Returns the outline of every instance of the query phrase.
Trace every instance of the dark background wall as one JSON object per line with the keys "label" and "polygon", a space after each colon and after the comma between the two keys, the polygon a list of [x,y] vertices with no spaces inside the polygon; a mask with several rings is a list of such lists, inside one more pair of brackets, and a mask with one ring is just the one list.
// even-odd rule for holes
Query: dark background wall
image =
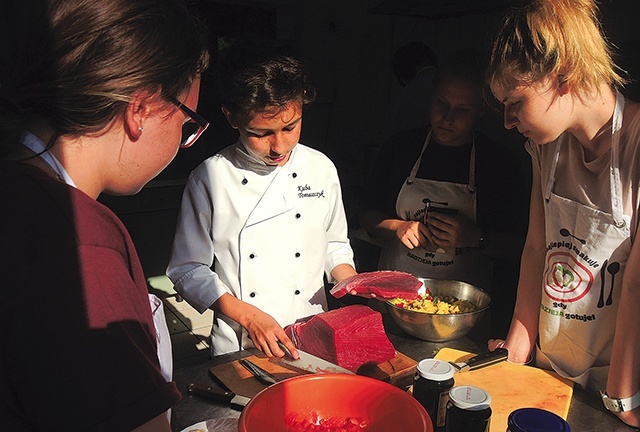
{"label": "dark background wall", "polygon": [[[211,29],[210,41],[213,54],[227,40],[249,32],[291,43],[307,60],[318,96],[316,102],[305,110],[302,142],[326,153],[338,166],[343,186],[348,217],[355,231],[358,210],[357,197],[364,182],[366,170],[380,142],[380,125],[386,107],[399,88],[390,68],[392,55],[398,47],[414,40],[425,42],[441,57],[454,50],[466,48],[487,50],[494,30],[512,0],[278,0],[217,2],[198,0],[197,7]],[[198,110],[213,124],[193,148],[182,151],[165,172],[135,197],[100,198],[121,216],[129,228],[138,248],[148,276],[163,274],[166,266],[184,178],[198,163],[235,140],[235,134],[222,118],[212,86],[205,81]],[[602,25],[611,40],[626,51],[620,60],[634,75],[640,50],[636,29],[640,6],[638,0],[601,0]],[[481,128],[509,150],[520,154],[526,170],[526,156],[522,148],[523,140],[516,132],[504,130],[499,112],[486,116]],[[636,94],[635,85],[631,85],[630,92]]]}

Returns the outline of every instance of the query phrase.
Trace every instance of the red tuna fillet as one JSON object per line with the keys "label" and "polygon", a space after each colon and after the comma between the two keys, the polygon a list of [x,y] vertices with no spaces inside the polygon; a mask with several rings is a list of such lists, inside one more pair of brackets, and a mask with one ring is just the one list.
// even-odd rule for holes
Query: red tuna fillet
{"label": "red tuna fillet", "polygon": [[383,271],[365,272],[352,276],[341,281],[332,288],[330,292],[335,298],[340,298],[347,294],[353,290],[360,294],[374,294],[378,297],[386,299],[395,298],[400,298],[408,300],[418,299],[420,296],[419,291],[423,284],[420,280],[411,274],[405,272],[385,270]]}
{"label": "red tuna fillet", "polygon": [[362,366],[368,363],[378,364],[391,359],[395,358],[395,349],[385,333],[381,314],[365,305],[352,305],[338,309],[317,314],[307,321],[292,324],[285,329],[287,334],[299,349],[355,372]]}

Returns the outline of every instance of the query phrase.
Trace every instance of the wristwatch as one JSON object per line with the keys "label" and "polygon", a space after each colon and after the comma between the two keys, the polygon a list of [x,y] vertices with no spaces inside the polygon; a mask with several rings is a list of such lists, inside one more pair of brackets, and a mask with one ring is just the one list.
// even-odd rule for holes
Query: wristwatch
{"label": "wristwatch", "polygon": [[640,406],[640,389],[637,393],[630,397],[624,398],[612,398],[607,395],[606,391],[600,391],[601,398],[605,407],[608,411],[616,413],[630,411]]}

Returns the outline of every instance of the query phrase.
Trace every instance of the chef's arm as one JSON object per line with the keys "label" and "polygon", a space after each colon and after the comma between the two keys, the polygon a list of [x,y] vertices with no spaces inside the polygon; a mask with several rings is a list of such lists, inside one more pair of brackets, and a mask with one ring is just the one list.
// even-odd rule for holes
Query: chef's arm
{"label": "chef's arm", "polygon": [[299,358],[298,352],[295,346],[286,334],[284,330],[273,317],[254,306],[237,298],[229,293],[225,293],[213,303],[211,309],[224,315],[232,319],[238,323],[249,332],[249,336],[256,348],[262,352],[268,357],[282,357],[286,354],[277,344],[278,341],[282,342],[296,359]]}
{"label": "chef's arm", "polygon": [[331,276],[338,282],[342,281],[342,280],[357,274],[357,272],[352,265],[344,263],[345,264],[340,264],[333,268],[331,272]]}
{"label": "chef's arm", "polygon": [[513,317],[508,335],[504,346],[509,352],[509,360],[516,363],[526,363],[530,358],[538,333],[538,327],[542,290],[542,284],[546,252],[545,241],[545,216],[539,171],[534,167],[533,174],[528,231],[522,255],[516,303]]}
{"label": "chef's arm", "polygon": [[[640,302],[640,242],[636,240],[632,247],[623,278],[619,301],[617,319],[610,366],[606,390],[608,395],[615,398],[623,398],[630,397],[636,394],[640,388],[640,314],[638,314],[638,306]],[[618,417],[626,423],[635,427],[640,427],[640,407],[635,410],[619,413]]]}
{"label": "chef's arm", "polygon": [[412,249],[419,246],[423,246],[428,244],[428,228],[419,221],[406,221],[391,217],[380,211],[375,209],[362,210],[359,217],[359,221],[361,225],[369,234],[383,238],[398,238],[407,248]]}

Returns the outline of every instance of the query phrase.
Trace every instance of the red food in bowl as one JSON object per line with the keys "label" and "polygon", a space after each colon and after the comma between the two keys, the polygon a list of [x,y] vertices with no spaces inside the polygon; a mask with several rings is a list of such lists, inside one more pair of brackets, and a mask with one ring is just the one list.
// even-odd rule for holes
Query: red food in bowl
{"label": "red food in bowl", "polygon": [[299,425],[307,425],[310,432],[324,429],[313,429],[312,426],[331,425],[356,419],[362,432],[396,432],[433,432],[431,421],[425,409],[408,393],[388,383],[364,376],[343,374],[317,374],[299,376],[282,381],[267,388],[254,397],[242,412],[239,421],[239,432],[292,432],[292,418]]}

